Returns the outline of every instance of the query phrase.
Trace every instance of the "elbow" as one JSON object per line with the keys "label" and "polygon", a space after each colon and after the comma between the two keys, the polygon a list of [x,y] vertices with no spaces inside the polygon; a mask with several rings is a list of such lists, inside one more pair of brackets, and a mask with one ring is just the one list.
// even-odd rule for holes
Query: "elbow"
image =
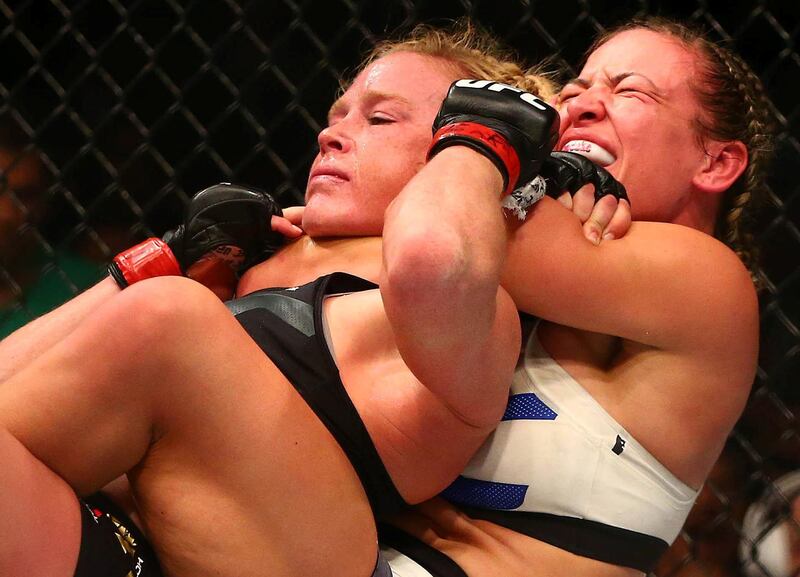
{"label": "elbow", "polygon": [[453,284],[462,281],[469,268],[465,245],[459,234],[442,229],[435,231],[426,230],[406,231],[402,238],[384,248],[384,263],[381,281],[381,287],[385,286],[398,294],[404,294],[408,291],[415,293],[418,299],[421,286],[426,291],[437,291],[437,289],[453,289]]}

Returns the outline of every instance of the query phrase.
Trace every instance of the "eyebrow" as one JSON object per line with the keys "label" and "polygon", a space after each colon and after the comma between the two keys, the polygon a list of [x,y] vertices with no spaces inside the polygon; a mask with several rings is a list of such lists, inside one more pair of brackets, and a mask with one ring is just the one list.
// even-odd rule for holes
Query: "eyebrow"
{"label": "eyebrow", "polygon": [[[365,92],[364,100],[371,104],[384,101],[393,101],[410,107],[412,104],[410,100],[400,95],[379,91],[369,90]],[[328,112],[327,117],[329,118],[335,115],[343,108],[347,106],[342,97],[336,100],[331,106]]]}
{"label": "eyebrow", "polygon": [[[654,82],[650,78],[643,74],[629,71],[630,72],[624,72],[614,75],[613,77],[609,77],[612,86],[616,86],[626,78],[634,76],[644,79],[659,96],[663,93]],[[565,85],[574,84],[582,88],[587,89],[591,86],[591,81],[578,77],[569,80]]]}

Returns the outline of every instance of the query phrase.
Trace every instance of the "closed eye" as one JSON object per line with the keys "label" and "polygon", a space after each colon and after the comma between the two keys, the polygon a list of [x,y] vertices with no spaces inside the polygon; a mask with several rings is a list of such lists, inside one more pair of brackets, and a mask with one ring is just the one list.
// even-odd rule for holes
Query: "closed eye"
{"label": "closed eye", "polygon": [[394,123],[395,121],[394,119],[389,117],[377,115],[373,115],[368,118],[369,125],[384,125]]}
{"label": "closed eye", "polygon": [[630,97],[637,98],[643,101],[654,99],[648,92],[637,88],[629,87],[621,87],[616,90],[616,93],[625,97]]}
{"label": "closed eye", "polygon": [[559,103],[563,103],[568,101],[573,98],[577,97],[579,93],[575,92],[571,93],[563,93],[559,95],[558,101]]}

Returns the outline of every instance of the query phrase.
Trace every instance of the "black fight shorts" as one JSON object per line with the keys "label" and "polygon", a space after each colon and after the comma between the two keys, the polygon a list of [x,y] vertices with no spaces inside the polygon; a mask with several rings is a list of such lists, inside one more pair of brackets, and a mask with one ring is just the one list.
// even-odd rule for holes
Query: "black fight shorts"
{"label": "black fight shorts", "polygon": [[75,577],[163,577],[154,552],[140,531],[123,511],[104,495],[96,494],[80,500],[82,523],[82,532],[80,550]]}

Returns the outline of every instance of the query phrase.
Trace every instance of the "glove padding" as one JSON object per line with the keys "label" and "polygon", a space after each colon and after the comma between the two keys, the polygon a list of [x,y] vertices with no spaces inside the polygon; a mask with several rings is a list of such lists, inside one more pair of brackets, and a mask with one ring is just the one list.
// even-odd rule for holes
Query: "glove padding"
{"label": "glove padding", "polygon": [[150,239],[117,255],[109,265],[109,272],[121,288],[153,276],[186,274],[188,269],[203,258],[211,258],[222,261],[237,275],[272,255],[282,244],[284,236],[271,230],[271,216],[283,214],[281,208],[267,192],[252,188],[247,188],[227,183],[221,183],[200,191],[192,197],[185,213],[184,224],[164,235],[163,239]]}
{"label": "glove padding", "polygon": [[541,168],[541,175],[545,178],[547,185],[547,196],[557,197],[567,190],[572,196],[582,187],[587,184],[594,184],[595,203],[608,194],[619,200],[623,199],[629,202],[625,187],[606,170],[580,154],[569,152],[552,152],[544,162]]}
{"label": "glove padding", "polygon": [[272,255],[283,243],[283,236],[271,229],[271,216],[281,216],[283,211],[270,194],[255,188],[247,188],[227,183],[221,183],[200,191],[192,197],[186,211],[184,223],[175,230],[167,232],[162,238],[173,252],[184,274],[197,261],[213,252],[215,257],[225,261],[239,274]]}
{"label": "glove padding", "polygon": [[468,146],[488,157],[503,175],[505,194],[528,182],[537,175],[542,164],[554,146],[558,136],[559,119],[557,111],[531,94],[507,85],[486,80],[458,80],[452,84],[433,124],[434,139],[428,154],[429,158],[447,146],[456,145]]}

